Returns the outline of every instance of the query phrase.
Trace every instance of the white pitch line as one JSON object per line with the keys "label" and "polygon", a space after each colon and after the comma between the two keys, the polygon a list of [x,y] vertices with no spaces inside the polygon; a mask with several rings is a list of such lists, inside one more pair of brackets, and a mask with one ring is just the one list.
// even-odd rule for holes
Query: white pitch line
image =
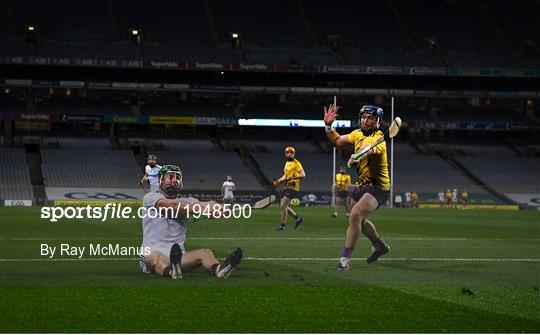
{"label": "white pitch line", "polygon": [[[408,241],[540,241],[540,239],[534,238],[465,238],[427,237],[384,237],[385,240]],[[288,240],[300,241],[305,240],[307,241],[316,240],[343,241],[344,237],[189,237],[188,240],[281,240],[279,241]],[[141,237],[68,237],[64,238],[58,237],[2,237],[0,240],[26,241],[65,240],[135,240],[141,240]]]}
{"label": "white pitch line", "polygon": [[[457,262],[540,262],[540,258],[382,258],[377,261],[406,261],[425,262],[434,261]],[[34,258],[32,259],[0,259],[0,262],[39,262],[43,261],[47,262],[50,261],[55,262],[70,261],[135,261],[140,259],[138,258],[60,258]],[[253,261],[337,261],[339,258],[317,257],[246,257],[242,260]],[[366,260],[363,258],[354,258],[351,260],[361,261]]]}

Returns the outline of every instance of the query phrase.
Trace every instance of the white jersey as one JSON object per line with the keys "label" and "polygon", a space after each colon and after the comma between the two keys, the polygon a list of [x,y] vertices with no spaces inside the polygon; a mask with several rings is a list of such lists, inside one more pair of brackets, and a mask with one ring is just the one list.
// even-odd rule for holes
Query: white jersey
{"label": "white jersey", "polygon": [[[186,215],[182,214],[175,218],[168,218],[163,208],[163,215],[159,216],[159,209],[154,206],[160,200],[166,198],[164,194],[159,189],[146,194],[143,199],[143,205],[145,209],[144,216],[142,220],[143,240],[141,247],[141,253],[139,260],[141,270],[146,273],[150,272],[146,265],[146,250],[149,250],[150,253],[156,251],[163,253],[168,259],[170,255],[170,249],[174,243],[178,243],[183,251],[185,251],[184,245],[187,232],[187,225],[188,219]],[[190,198],[177,198],[190,203],[195,203],[198,199]]]}
{"label": "white jersey", "polygon": [[453,191],[452,194],[452,202],[457,202],[457,191]]}
{"label": "white jersey", "polygon": [[234,198],[234,196],[233,192],[235,188],[235,184],[234,183],[229,181],[225,181],[223,184],[223,194],[224,194],[223,198],[230,199],[230,198]]}
{"label": "white jersey", "polygon": [[148,177],[149,183],[152,191],[154,191],[159,186],[159,182],[158,175],[161,168],[160,164],[153,167],[150,167],[150,165],[146,165],[145,170],[145,172]]}
{"label": "white jersey", "polygon": [[445,196],[444,192],[439,192],[437,196],[438,196],[438,201],[440,202],[444,202],[445,200]]}
{"label": "white jersey", "polygon": [[407,203],[411,202],[411,194],[410,192],[406,192],[405,195],[405,199]]}
{"label": "white jersey", "polygon": [[[162,209],[164,215],[158,216],[159,208],[155,208],[155,205],[159,200],[167,198],[159,189],[146,194],[143,199],[143,205],[145,209],[145,215],[142,220],[143,240],[142,247],[152,247],[169,249],[173,243],[178,243],[182,248],[185,241],[187,230],[187,226],[188,218],[183,214],[179,214],[177,218],[167,217],[164,209]],[[194,203],[198,200],[194,198],[177,198],[190,203]]]}

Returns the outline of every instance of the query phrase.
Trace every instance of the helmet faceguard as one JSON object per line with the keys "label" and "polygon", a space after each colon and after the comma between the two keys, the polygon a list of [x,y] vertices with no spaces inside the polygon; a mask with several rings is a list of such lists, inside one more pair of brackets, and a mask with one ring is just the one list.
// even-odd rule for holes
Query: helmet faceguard
{"label": "helmet faceguard", "polygon": [[[377,118],[377,124],[376,128],[377,130],[381,126],[384,114],[383,109],[379,107],[371,105],[365,105],[359,110],[360,127],[361,129],[361,120],[362,114],[367,113],[371,114]],[[368,131],[369,133],[369,130],[365,130]]]}
{"label": "helmet faceguard", "polygon": [[[182,173],[181,169],[177,166],[173,165],[164,165],[160,170],[158,174],[159,184],[162,190],[168,194],[172,195],[176,195],[180,193],[182,188]],[[163,188],[163,180],[165,176],[170,173],[173,173],[177,175],[179,181],[178,185],[169,185]]]}

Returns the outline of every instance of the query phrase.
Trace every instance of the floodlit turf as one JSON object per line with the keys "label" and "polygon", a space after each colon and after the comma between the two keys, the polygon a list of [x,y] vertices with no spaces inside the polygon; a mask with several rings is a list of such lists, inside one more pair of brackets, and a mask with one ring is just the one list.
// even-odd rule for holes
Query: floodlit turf
{"label": "floodlit turf", "polygon": [[63,221],[49,223],[39,218],[39,208],[0,208],[0,332],[345,332],[540,332],[540,212],[529,212],[381,209],[371,217],[393,250],[373,266],[364,262],[370,248],[366,238],[360,240],[349,272],[341,273],[335,270],[336,261],[340,254],[347,222],[343,215],[331,220],[329,208],[299,208],[306,221],[297,230],[290,223],[285,232],[275,232],[279,215],[276,208],[255,212],[249,220],[206,220],[189,226],[187,249],[206,247],[213,249],[218,258],[224,258],[234,247],[243,246],[246,259],[227,280],[213,278],[201,269],[185,275],[185,280],[175,281],[141,273],[135,256],[110,256],[103,260],[91,260],[87,254],[80,260],[57,255],[53,261],[41,260],[39,244],[85,246],[94,243],[139,246],[141,238],[140,222],[136,220],[119,220],[102,223],[90,220]]}

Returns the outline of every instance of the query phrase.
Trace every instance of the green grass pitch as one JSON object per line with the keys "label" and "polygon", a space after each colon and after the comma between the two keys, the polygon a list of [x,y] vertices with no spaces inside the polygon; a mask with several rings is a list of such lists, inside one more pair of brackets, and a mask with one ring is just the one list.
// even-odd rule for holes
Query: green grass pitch
{"label": "green grass pitch", "polygon": [[74,220],[49,223],[39,218],[39,208],[0,208],[0,332],[9,332],[334,332],[540,332],[540,212],[463,211],[443,209],[380,209],[371,217],[392,250],[373,266],[364,261],[370,250],[366,237],[360,240],[349,272],[337,272],[335,267],[342,248],[343,238],[347,223],[343,215],[331,220],[329,208],[298,208],[306,220],[299,229],[293,229],[290,223],[285,232],[277,233],[278,208],[253,212],[251,219],[202,221],[189,226],[187,249],[210,247],[218,258],[224,258],[234,247],[243,246],[245,259],[229,279],[215,279],[201,269],[185,274],[185,280],[175,281],[141,273],[135,256],[116,256],[103,260],[91,260],[88,255],[81,260],[44,260],[40,253],[40,243],[86,246],[90,243],[118,243],[122,246],[140,246],[141,229],[139,220],[119,220],[103,223],[93,220]]}

